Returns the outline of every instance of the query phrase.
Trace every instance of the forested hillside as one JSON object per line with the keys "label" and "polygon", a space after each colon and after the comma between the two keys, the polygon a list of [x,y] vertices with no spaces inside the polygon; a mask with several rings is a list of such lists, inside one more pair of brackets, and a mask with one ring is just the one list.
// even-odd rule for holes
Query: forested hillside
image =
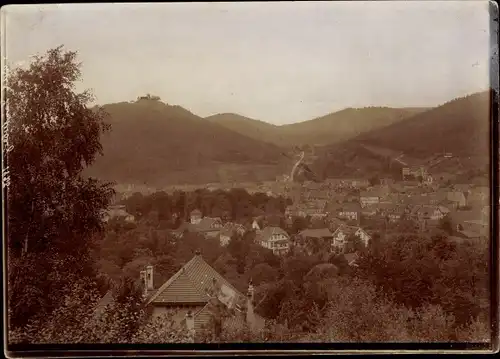
{"label": "forested hillside", "polygon": [[[321,154],[312,166],[318,173],[322,173],[324,178],[331,176],[372,175],[376,173],[390,174],[389,163],[388,159],[402,153],[406,156],[414,158],[416,162],[425,163],[426,159],[431,158],[439,154],[449,153],[453,156],[453,160],[445,161],[440,165],[439,171],[467,171],[487,168],[489,161],[489,132],[490,124],[489,113],[490,103],[489,92],[483,92],[453,100],[438,107],[418,114],[402,121],[357,136],[347,141],[326,146],[321,149]],[[372,146],[379,148],[388,153],[394,153],[388,156],[378,156],[365,149]]]}
{"label": "forested hillside", "polygon": [[89,173],[103,179],[115,181],[119,183],[149,183],[190,182],[194,179],[202,183],[218,180],[225,174],[218,174],[219,170],[228,170],[233,172],[231,177],[237,177],[240,171],[240,178],[244,177],[245,171],[255,165],[272,169],[281,159],[280,151],[276,146],[247,137],[205,120],[178,106],[167,105],[158,100],[141,99],[133,103],[122,103],[106,105],[102,108],[109,114],[107,121],[111,126],[111,132],[103,137],[102,142],[104,154],[90,169]]}
{"label": "forested hillside", "polygon": [[425,108],[398,108],[376,107],[368,107],[364,108],[349,108],[313,119],[291,124],[277,126],[261,121],[234,114],[220,114],[208,117],[207,120],[217,123],[234,131],[252,138],[285,147],[291,147],[305,145],[325,145],[349,139],[357,135],[395,123],[426,110]]}

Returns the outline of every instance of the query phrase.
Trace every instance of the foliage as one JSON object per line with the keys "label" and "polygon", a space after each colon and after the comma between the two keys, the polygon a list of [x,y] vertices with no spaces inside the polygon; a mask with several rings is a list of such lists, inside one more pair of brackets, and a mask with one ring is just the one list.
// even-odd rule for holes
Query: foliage
{"label": "foliage", "polygon": [[193,341],[192,334],[182,327],[175,324],[171,314],[165,314],[165,315],[152,318],[149,318],[138,330],[132,337],[129,342],[138,344],[149,343],[157,344],[170,343],[187,343]]}
{"label": "foliage", "polygon": [[260,263],[255,266],[251,269],[250,276],[254,284],[258,285],[262,283],[266,283],[273,282],[277,280],[279,275],[278,270],[272,267],[266,263]]}
{"label": "foliage", "polygon": [[217,217],[242,223],[251,223],[256,210],[261,210],[268,215],[267,221],[276,222],[276,218],[269,217],[278,215],[278,223],[286,208],[286,199],[282,197],[275,198],[262,193],[249,194],[245,189],[234,188],[228,191],[199,189],[187,192],[178,190],[170,194],[162,191],[146,195],[137,192],[122,201],[127,211],[140,220],[145,219],[152,213],[157,213],[158,220],[164,220],[169,222],[169,228],[174,228],[175,221],[173,215],[177,214],[183,220],[189,220],[189,215],[193,210],[198,209],[202,211],[203,216],[212,217]]}
{"label": "foliage", "polygon": [[74,93],[74,83],[79,79],[80,71],[75,52],[64,52],[60,47],[49,51],[44,57],[36,57],[28,69],[19,68],[8,74],[6,94],[6,103],[10,152],[5,153],[10,175],[16,181],[11,181],[8,191],[9,221],[9,247],[13,256],[30,251],[40,252],[52,247],[64,252],[77,250],[85,241],[77,240],[68,247],[69,240],[77,232],[82,239],[101,229],[100,210],[106,206],[113,192],[107,185],[103,185],[95,180],[81,177],[83,169],[92,163],[101,151],[100,134],[110,128],[104,123],[105,115],[102,110],[87,108],[92,99],[90,92]]}
{"label": "foliage", "polygon": [[[8,145],[4,157],[11,179],[7,192],[8,221],[7,232],[9,275],[9,299],[12,324],[24,325],[36,313],[49,313],[55,306],[66,284],[81,275],[92,275],[87,253],[91,245],[90,238],[102,231],[101,212],[110,201],[113,191],[109,184],[103,184],[92,178],[85,178],[82,173],[102,152],[99,136],[110,128],[105,122],[105,113],[99,108],[89,109],[92,98],[91,92],[76,93],[74,85],[80,77],[80,66],[76,61],[76,53],[64,51],[62,46],[48,51],[44,56],[36,56],[28,68],[17,68],[8,73],[5,92]],[[70,258],[79,258],[72,264]]]}
{"label": "foliage", "polygon": [[328,260],[328,262],[334,265],[338,268],[338,274],[341,275],[347,274],[351,273],[351,269],[347,260],[343,254],[332,254]]}
{"label": "foliage", "polygon": [[330,263],[320,263],[315,266],[306,274],[304,278],[306,281],[319,282],[324,279],[330,279],[337,276],[339,272],[338,268],[334,264]]}
{"label": "foliage", "polygon": [[336,286],[330,287],[328,308],[320,326],[312,338],[315,342],[319,340],[338,342],[401,342],[405,341],[414,342],[443,342],[455,340],[455,331],[453,325],[453,316],[448,315],[438,306],[431,305],[423,307],[419,311],[414,311],[403,306],[398,305],[377,291],[376,287],[366,281],[356,279],[349,281],[339,281]]}
{"label": "foliage", "polygon": [[407,307],[416,309],[428,305],[439,305],[446,313],[454,316],[456,327],[467,325],[480,314],[487,315],[488,309],[483,303],[488,303],[488,271],[487,267],[488,249],[474,243],[463,243],[457,244],[440,235],[430,236],[410,235],[389,236],[383,240],[383,246],[376,251],[370,251],[362,255],[360,259],[357,274],[365,278],[369,278],[374,284],[382,289],[398,303]]}
{"label": "foliage", "polygon": [[124,288],[118,288],[114,295],[114,300],[103,302],[95,284],[87,280],[74,283],[67,291],[60,306],[49,316],[41,316],[33,320],[24,327],[18,327],[9,331],[9,343],[63,344],[84,343],[164,343],[185,342],[189,341],[188,333],[181,328],[175,326],[170,314],[163,317],[152,318],[142,306],[141,296],[131,294]]}
{"label": "foliage", "polygon": [[351,234],[346,237],[345,253],[346,252],[347,253],[363,251],[365,247],[364,243],[363,242],[359,236],[354,234]]}

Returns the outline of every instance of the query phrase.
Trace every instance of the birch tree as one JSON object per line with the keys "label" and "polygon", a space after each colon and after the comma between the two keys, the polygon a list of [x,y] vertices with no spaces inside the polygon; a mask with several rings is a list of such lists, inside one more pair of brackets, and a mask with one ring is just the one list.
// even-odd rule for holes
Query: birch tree
{"label": "birch tree", "polygon": [[[35,56],[29,66],[8,71],[5,81],[5,95],[4,112],[7,122],[4,139],[8,139],[3,159],[9,174],[7,193],[7,230],[9,265],[9,301],[12,323],[26,322],[32,314],[53,309],[53,299],[57,300],[59,291],[72,279],[72,274],[84,275],[89,271],[87,250],[92,237],[102,229],[100,213],[107,205],[113,193],[110,185],[84,176],[83,172],[102,151],[100,135],[110,127],[105,123],[105,114],[99,107],[89,108],[93,98],[89,91],[78,93],[74,87],[81,75],[76,53],[59,47],[48,51],[44,56]],[[69,265],[54,272],[56,263],[65,263]]]}

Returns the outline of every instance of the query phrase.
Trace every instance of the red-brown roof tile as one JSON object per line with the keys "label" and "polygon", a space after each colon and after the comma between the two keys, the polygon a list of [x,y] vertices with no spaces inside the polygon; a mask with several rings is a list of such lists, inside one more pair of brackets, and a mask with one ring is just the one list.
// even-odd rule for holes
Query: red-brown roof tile
{"label": "red-brown roof tile", "polygon": [[158,290],[150,299],[147,303],[160,304],[197,303],[206,303],[210,298],[207,293],[213,286],[213,279],[215,279],[218,285],[223,285],[233,292],[237,298],[245,297],[238,291],[224,278],[218,273],[207,263],[203,259],[201,255],[196,255],[187,263],[163,285]]}

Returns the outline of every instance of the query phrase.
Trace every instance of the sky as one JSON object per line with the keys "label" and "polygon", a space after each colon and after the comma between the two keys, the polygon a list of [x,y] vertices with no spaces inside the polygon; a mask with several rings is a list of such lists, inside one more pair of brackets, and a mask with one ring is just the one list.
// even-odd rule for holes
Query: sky
{"label": "sky", "polygon": [[147,93],[160,96],[163,102],[182,106],[200,116],[231,112],[276,124],[283,124],[304,121],[349,107],[383,106],[396,107],[426,107],[439,105],[459,96],[485,90],[489,87],[490,25],[487,0],[471,1],[284,2],[116,4],[12,5],[2,7],[6,61],[14,66],[26,64],[31,55],[45,53],[48,49],[63,45],[66,49],[78,51],[78,58],[82,63],[82,82],[77,85],[79,90],[92,89],[99,104],[131,101]]}

